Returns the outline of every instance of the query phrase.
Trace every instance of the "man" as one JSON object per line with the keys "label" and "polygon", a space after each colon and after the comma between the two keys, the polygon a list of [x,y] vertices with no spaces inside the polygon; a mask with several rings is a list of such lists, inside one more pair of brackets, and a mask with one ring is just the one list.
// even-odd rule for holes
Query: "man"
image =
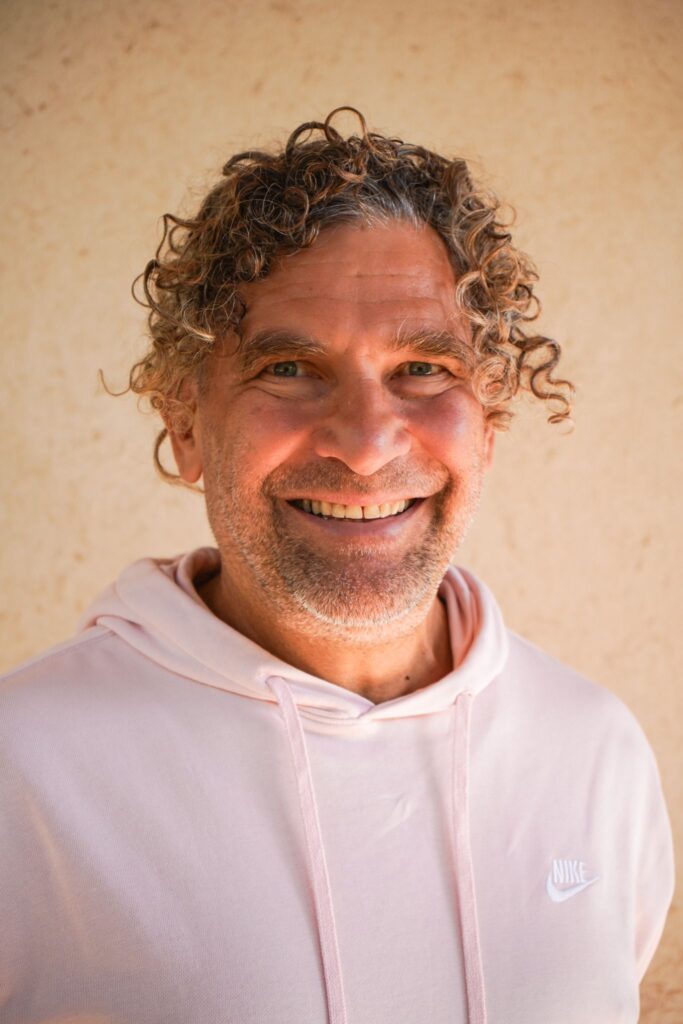
{"label": "man", "polygon": [[372,133],[341,137],[329,118],[294,131],[282,152],[237,154],[192,220],[167,217],[165,241],[143,276],[153,347],[131,373],[131,386],[159,410],[170,442],[182,483],[203,486],[217,548],[133,564],[87,611],[77,637],[7,676],[2,687],[2,1020],[186,1024],[454,1024],[577,1024],[637,1021],[638,985],[659,940],[672,892],[671,834],[653,755],[634,718],[617,699],[506,629],[493,596],[469,571],[448,567],[476,510],[497,427],[506,426],[513,397],[524,388],[551,405],[553,422],[569,418],[571,385],[553,377],[560,347],[528,329],[535,316],[534,271],[497,218],[496,200],[474,187],[464,163]]}

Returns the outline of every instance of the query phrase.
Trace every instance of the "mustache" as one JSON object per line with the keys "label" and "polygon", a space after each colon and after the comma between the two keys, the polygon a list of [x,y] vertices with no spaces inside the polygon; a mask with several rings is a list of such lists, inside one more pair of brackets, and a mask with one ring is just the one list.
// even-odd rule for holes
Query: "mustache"
{"label": "mustache", "polygon": [[413,467],[388,465],[380,472],[371,476],[359,476],[348,470],[342,463],[335,460],[311,465],[295,470],[286,470],[279,467],[266,477],[262,486],[263,493],[268,497],[277,497],[283,493],[306,494],[319,489],[331,492],[351,492],[360,496],[372,496],[380,492],[399,492],[412,495],[431,495],[443,489],[450,479],[446,470],[429,472],[417,470]]}

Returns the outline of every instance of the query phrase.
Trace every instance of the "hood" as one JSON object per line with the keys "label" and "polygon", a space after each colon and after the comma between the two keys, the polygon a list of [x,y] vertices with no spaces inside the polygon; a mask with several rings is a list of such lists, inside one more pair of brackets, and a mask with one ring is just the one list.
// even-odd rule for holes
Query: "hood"
{"label": "hood", "polygon": [[362,717],[381,719],[434,713],[451,706],[459,693],[477,694],[499,674],[507,658],[507,634],[497,602],[486,586],[467,570],[450,566],[438,591],[447,609],[455,669],[432,685],[379,704],[338,685],[295,668],[275,657],[216,617],[199,597],[194,584],[217,573],[221,561],[216,548],[204,547],[173,559],[142,559],[132,564],[91,604],[78,623],[79,631],[95,625],[103,626],[155,662],[181,676],[244,696],[274,702],[268,679],[276,675],[287,682],[300,714],[311,721],[342,724]]}
{"label": "hood", "polygon": [[219,570],[220,561],[217,549],[201,548],[184,556],[167,560],[144,559],[133,564],[99,597],[80,620],[80,630],[97,624],[110,630],[153,661],[191,680],[277,705],[284,729],[299,803],[306,866],[318,936],[328,1013],[328,1024],[348,1024],[342,966],[326,855],[303,722],[304,718],[338,729],[363,718],[392,719],[451,710],[453,750],[449,823],[454,883],[454,912],[458,916],[462,941],[469,1024],[486,1024],[486,1005],[469,826],[469,745],[472,700],[500,673],[507,658],[507,635],[498,606],[487,588],[466,570],[450,567],[438,590],[447,608],[454,669],[439,681],[407,695],[377,705],[362,696],[282,662],[218,619],[201,600],[194,585]]}

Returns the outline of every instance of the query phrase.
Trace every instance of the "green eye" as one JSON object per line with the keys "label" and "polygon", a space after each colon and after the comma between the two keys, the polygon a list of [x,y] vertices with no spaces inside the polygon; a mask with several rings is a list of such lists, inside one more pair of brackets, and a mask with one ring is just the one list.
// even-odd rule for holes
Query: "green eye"
{"label": "green eye", "polygon": [[293,377],[297,376],[298,368],[298,363],[295,361],[282,361],[284,362],[273,363],[270,369],[273,375],[283,377]]}
{"label": "green eye", "polygon": [[425,376],[432,375],[435,368],[434,364],[427,362],[414,361],[407,364],[407,369],[409,374],[415,376]]}

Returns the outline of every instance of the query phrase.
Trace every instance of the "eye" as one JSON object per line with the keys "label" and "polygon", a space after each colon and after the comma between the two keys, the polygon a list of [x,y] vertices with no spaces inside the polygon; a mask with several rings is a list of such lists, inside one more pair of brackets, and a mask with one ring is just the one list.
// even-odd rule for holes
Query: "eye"
{"label": "eye", "polygon": [[263,371],[277,377],[295,377],[300,375],[301,364],[293,360],[272,363]]}
{"label": "eye", "polygon": [[443,367],[434,363],[419,361],[412,361],[405,364],[400,368],[399,375],[406,376],[433,376],[441,372],[445,372]]}

